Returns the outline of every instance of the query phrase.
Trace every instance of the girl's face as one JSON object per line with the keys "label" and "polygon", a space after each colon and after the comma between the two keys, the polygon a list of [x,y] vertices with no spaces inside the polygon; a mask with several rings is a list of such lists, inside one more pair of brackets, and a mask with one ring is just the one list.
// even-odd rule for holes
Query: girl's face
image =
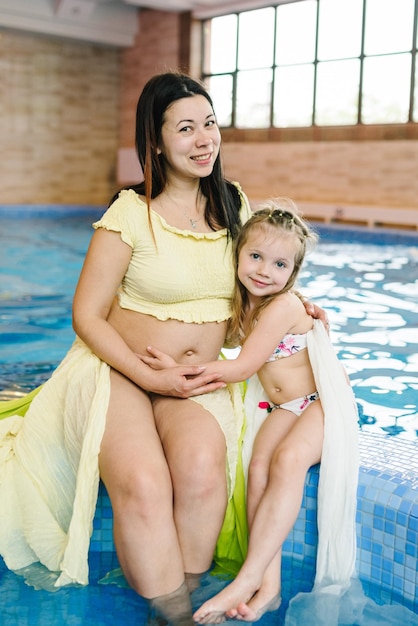
{"label": "girl's face", "polygon": [[221,137],[212,108],[204,96],[198,95],[175,101],[165,112],[161,133],[161,140],[160,151],[164,155],[167,165],[167,174],[185,179],[206,177],[211,174],[216,159],[219,153]]}
{"label": "girl's face", "polygon": [[281,232],[275,227],[257,228],[249,233],[247,241],[240,250],[238,261],[238,278],[249,293],[257,299],[280,292],[286,285],[293,271],[297,242],[297,238],[293,233]]}

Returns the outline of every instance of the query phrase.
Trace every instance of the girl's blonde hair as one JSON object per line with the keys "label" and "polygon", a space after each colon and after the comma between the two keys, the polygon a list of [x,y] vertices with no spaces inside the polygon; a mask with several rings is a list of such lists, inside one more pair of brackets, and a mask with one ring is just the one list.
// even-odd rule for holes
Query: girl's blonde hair
{"label": "girl's blonde hair", "polygon": [[272,229],[276,229],[279,235],[286,233],[294,236],[296,248],[293,271],[284,288],[279,292],[261,299],[258,305],[253,311],[247,328],[252,329],[259,314],[278,294],[289,291],[294,285],[307,252],[311,251],[318,240],[318,236],[300,216],[294,202],[290,198],[279,197],[267,201],[258,207],[251,217],[244,225],[234,243],[233,254],[235,269],[235,284],[232,302],[232,315],[229,322],[226,342],[227,346],[236,346],[241,344],[245,341],[244,325],[249,303],[248,292],[238,279],[238,261],[241,250],[247,242],[249,236],[255,229],[267,232],[271,236]]}

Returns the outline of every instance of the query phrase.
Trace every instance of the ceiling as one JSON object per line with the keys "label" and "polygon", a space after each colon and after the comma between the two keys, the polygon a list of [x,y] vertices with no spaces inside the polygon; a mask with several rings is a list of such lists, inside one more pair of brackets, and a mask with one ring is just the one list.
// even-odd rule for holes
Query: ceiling
{"label": "ceiling", "polygon": [[272,3],[267,0],[0,0],[0,29],[3,27],[71,38],[117,46],[128,47],[133,44],[138,25],[137,12],[143,9],[151,9],[175,12],[189,11],[198,19],[210,17],[235,11],[259,8]]}

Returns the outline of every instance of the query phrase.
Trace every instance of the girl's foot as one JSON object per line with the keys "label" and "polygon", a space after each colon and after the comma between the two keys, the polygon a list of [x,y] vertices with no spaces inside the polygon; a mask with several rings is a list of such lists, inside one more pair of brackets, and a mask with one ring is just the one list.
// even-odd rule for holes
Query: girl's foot
{"label": "girl's foot", "polygon": [[281,601],[281,595],[278,594],[266,601],[266,594],[259,593],[258,591],[248,603],[240,602],[236,608],[229,610],[226,614],[228,618],[232,618],[240,621],[253,622],[258,621],[266,612],[275,611],[280,607]]}
{"label": "girl's foot", "polygon": [[216,624],[225,621],[229,611],[243,602],[248,602],[254,594],[254,588],[250,589],[247,584],[243,586],[237,578],[220,592],[205,602],[193,615],[194,620],[199,624]]}

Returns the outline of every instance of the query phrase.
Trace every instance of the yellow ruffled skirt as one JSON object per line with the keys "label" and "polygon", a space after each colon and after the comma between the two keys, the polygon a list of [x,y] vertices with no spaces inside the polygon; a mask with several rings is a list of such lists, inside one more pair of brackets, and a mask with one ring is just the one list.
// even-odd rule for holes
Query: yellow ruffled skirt
{"label": "yellow ruffled skirt", "polygon": [[[8,568],[21,573],[36,586],[47,588],[57,588],[70,584],[88,584],[88,553],[97,499],[99,480],[98,457],[105,424],[110,392],[110,368],[89,350],[81,340],[77,338],[67,355],[46,383],[26,396],[0,404],[0,552]],[[218,571],[236,573],[244,557],[247,543],[244,486],[238,441],[243,425],[243,408],[238,386],[234,386],[225,397],[225,389],[215,392],[199,402],[203,404],[212,403],[218,414],[217,418],[225,434],[228,452],[227,472],[230,491],[230,497],[224,525],[215,555]],[[40,563],[40,582],[34,581],[33,572],[39,570]],[[231,409],[236,415],[231,419]]]}
{"label": "yellow ruffled skirt", "polygon": [[98,359],[80,340],[76,340],[69,352],[47,383],[24,398],[0,404],[0,553],[11,570],[20,570],[33,563],[40,563],[54,574],[54,585],[58,587],[73,583],[88,584],[87,558],[99,484],[98,455],[104,429],[110,389],[110,367]]}

